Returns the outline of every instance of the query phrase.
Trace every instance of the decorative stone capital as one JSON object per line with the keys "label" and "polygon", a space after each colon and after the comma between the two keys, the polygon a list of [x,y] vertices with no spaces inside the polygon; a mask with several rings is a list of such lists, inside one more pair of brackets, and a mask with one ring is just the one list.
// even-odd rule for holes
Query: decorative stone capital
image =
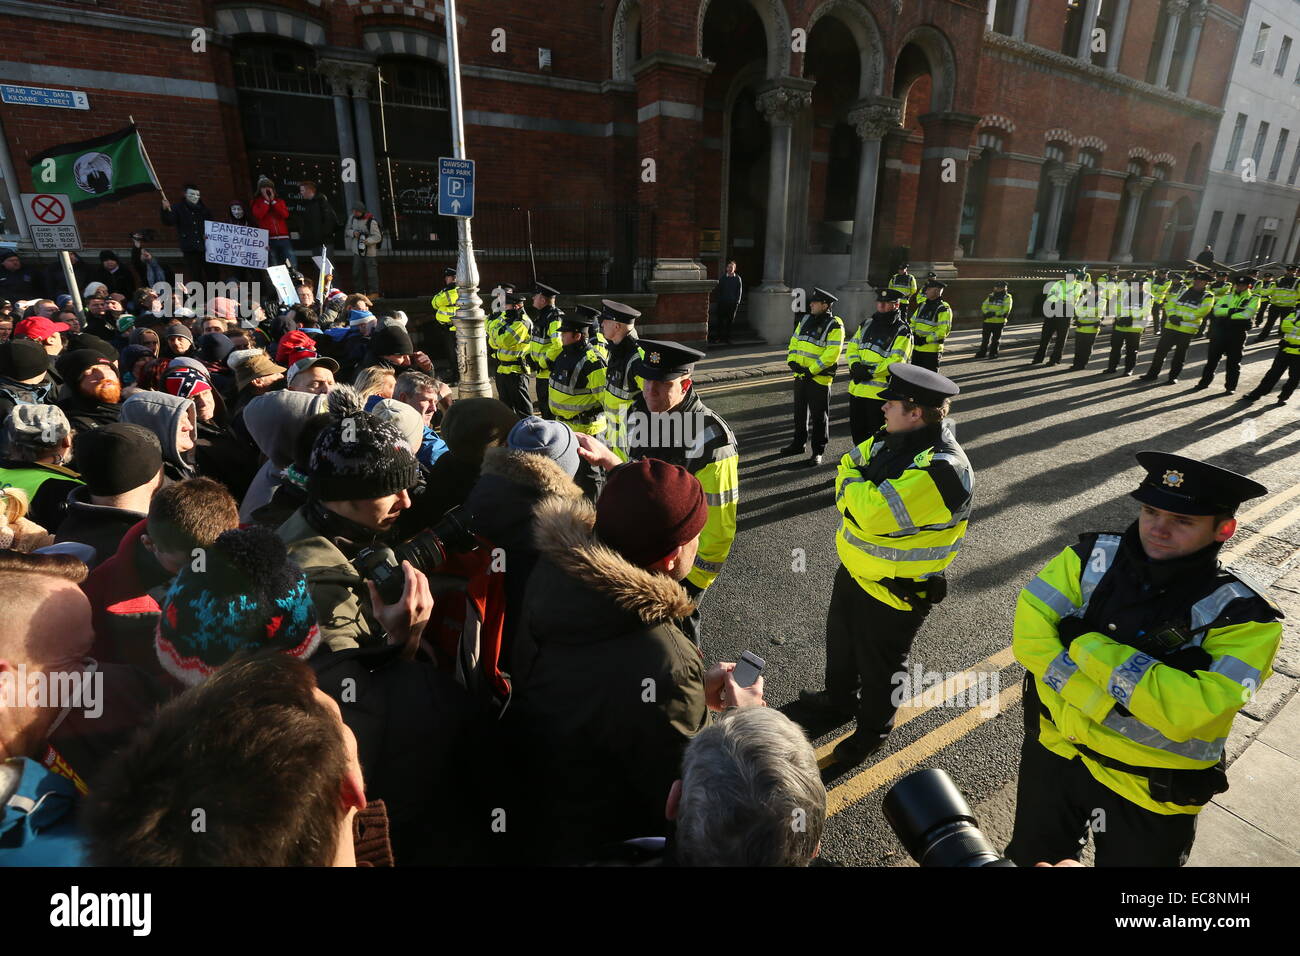
{"label": "decorative stone capital", "polygon": [[1055,186],[1062,188],[1068,186],[1073,179],[1079,168],[1077,164],[1067,164],[1050,170],[1047,174],[1050,182]]}
{"label": "decorative stone capital", "polygon": [[1193,27],[1202,27],[1209,13],[1209,5],[1208,0],[1200,0],[1190,11],[1190,21]]}
{"label": "decorative stone capital", "polygon": [[756,98],[756,105],[769,123],[774,126],[791,126],[798,115],[811,106],[813,82],[786,78],[785,80],[766,87],[759,92]]}
{"label": "decorative stone capital", "polygon": [[854,126],[859,138],[864,141],[879,140],[892,130],[900,128],[902,116],[900,101],[880,98],[869,101],[861,101],[850,110],[847,117],[849,123]]}
{"label": "decorative stone capital", "polygon": [[368,96],[373,77],[374,67],[366,63],[323,59],[318,61],[317,70],[330,82],[333,94],[337,96],[353,96],[363,98]]}
{"label": "decorative stone capital", "polygon": [[1151,178],[1142,178],[1129,181],[1125,186],[1126,190],[1131,197],[1135,198],[1139,198],[1147,192],[1156,181]]}
{"label": "decorative stone capital", "polygon": [[1165,8],[1169,17],[1180,17],[1186,13],[1190,5],[1190,0],[1166,0]]}

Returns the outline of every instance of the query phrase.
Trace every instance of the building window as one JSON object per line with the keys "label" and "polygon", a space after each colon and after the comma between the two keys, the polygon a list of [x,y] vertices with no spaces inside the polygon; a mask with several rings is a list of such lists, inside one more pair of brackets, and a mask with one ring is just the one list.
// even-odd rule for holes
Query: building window
{"label": "building window", "polygon": [[1213,246],[1216,242],[1222,224],[1223,212],[1217,209],[1213,214],[1205,240],[1205,244]]}
{"label": "building window", "polygon": [[1285,36],[1281,44],[1274,72],[1279,76],[1284,75],[1288,62],[1292,44],[1292,37]]}
{"label": "building window", "polygon": [[1225,162],[1224,169],[1231,170],[1235,168],[1242,142],[1247,121],[1247,115],[1243,113],[1238,113],[1235,123]]}
{"label": "building window", "polygon": [[1232,263],[1236,258],[1237,249],[1244,223],[1245,217],[1245,213],[1239,213],[1235,217],[1230,237],[1229,244],[1225,256],[1225,262]]}
{"label": "building window", "polygon": [[1290,134],[1290,130],[1282,129],[1280,132],[1278,141],[1268,177],[1268,180],[1273,182],[1277,181],[1278,176]]}
{"label": "building window", "polygon": [[1066,0],[1066,17],[1063,31],[1061,51],[1065,55],[1073,57],[1077,54],[1084,25],[1084,19],[1086,11],[1086,0]]}
{"label": "building window", "polygon": [[1251,61],[1253,65],[1259,66],[1263,64],[1266,55],[1269,31],[1270,33],[1270,24],[1261,23],[1258,32],[1255,44],[1255,50]]}
{"label": "building window", "polygon": [[1300,144],[1298,144],[1294,156],[1287,183],[1287,185],[1295,185],[1297,179],[1297,175],[1300,174]]}
{"label": "building window", "polygon": [[1251,155],[1257,171],[1260,166],[1262,161],[1263,153],[1270,125],[1267,121],[1261,121],[1254,146]]}
{"label": "building window", "polygon": [[1065,150],[1062,146],[1055,144],[1048,144],[1045,150],[1045,158],[1049,161],[1064,163],[1066,155]]}
{"label": "building window", "polygon": [[1010,36],[1014,34],[1017,0],[994,0],[990,3],[991,11],[991,31]]}

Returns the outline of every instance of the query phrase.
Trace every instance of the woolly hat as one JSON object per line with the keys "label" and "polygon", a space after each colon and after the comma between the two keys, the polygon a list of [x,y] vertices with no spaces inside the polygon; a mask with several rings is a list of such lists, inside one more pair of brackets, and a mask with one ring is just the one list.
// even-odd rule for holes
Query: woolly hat
{"label": "woolly hat", "polygon": [[394,494],[412,487],[417,483],[418,469],[413,450],[399,428],[364,412],[355,390],[350,386],[338,385],[329,393],[329,413],[332,420],[317,438],[311,454],[308,492],[320,501],[372,499]]}
{"label": "woolly hat", "polygon": [[685,468],[652,458],[643,458],[621,465],[610,471],[596,507],[595,531],[602,541],[638,567],[647,567],[698,536],[707,521],[708,508],[705,494],[699,481]]}
{"label": "woolly hat", "polygon": [[152,349],[146,345],[130,344],[119,352],[119,368],[123,374],[132,372],[136,363],[145,358],[151,359],[155,357]]}
{"label": "woolly hat", "polygon": [[372,405],[367,401],[369,413],[381,421],[388,422],[397,427],[405,437],[411,449],[417,453],[422,443],[424,426],[422,417],[411,405],[395,400],[381,398]]}
{"label": "woolly hat", "polygon": [[350,326],[355,327],[375,319],[374,314],[368,310],[360,309],[353,309],[348,314],[348,321]]}
{"label": "woolly hat", "polygon": [[212,390],[209,371],[203,364],[193,359],[181,357],[173,359],[162,378],[162,389],[169,394],[182,398],[192,398],[206,391]]}
{"label": "woolly hat", "polygon": [[0,345],[0,375],[19,381],[30,379],[45,374],[49,368],[49,357],[41,343],[33,339],[23,338],[12,338]]}
{"label": "woolly hat", "polygon": [[196,354],[205,362],[213,364],[223,364],[234,349],[233,343],[225,333],[205,333],[196,341]]}
{"label": "woolly hat", "polygon": [[74,389],[85,372],[94,366],[102,364],[112,367],[114,360],[93,349],[85,348],[71,351],[60,355],[56,362],[56,370],[59,376],[67,386]]}
{"label": "woolly hat", "polygon": [[111,259],[120,263],[120,259],[114,251],[110,250],[102,250],[99,255],[101,263]]}
{"label": "woolly hat", "polygon": [[91,495],[104,496],[118,495],[142,486],[157,476],[163,465],[161,446],[155,434],[140,425],[117,422],[78,433],[74,438],[74,459],[81,477],[85,482]]}
{"label": "woolly hat", "polygon": [[317,351],[316,342],[310,335],[300,330],[296,330],[285,334],[279,341],[275,358],[276,363],[287,367],[292,365],[301,359],[315,355]]}
{"label": "woolly hat", "polygon": [[163,338],[181,337],[186,339],[192,343],[194,339],[193,333],[189,327],[182,323],[172,323],[164,328],[161,333]]}
{"label": "woolly hat", "polygon": [[575,476],[580,464],[577,439],[571,428],[565,423],[545,420],[535,416],[531,416],[518,422],[508,436],[508,446],[514,450],[538,454],[553,460],[571,477]]}
{"label": "woolly hat", "polygon": [[284,543],[271,528],[259,526],[224,531],[203,554],[204,562],[189,562],[176,576],[162,602],[154,647],[163,668],[187,687],[199,684],[242,649],[271,649],[302,659],[310,658],[320,644],[320,632],[305,575],[290,559]]}
{"label": "woolly hat", "polygon": [[441,432],[442,438],[456,457],[466,462],[481,463],[486,448],[491,445],[503,444],[510,432],[519,420],[518,415],[500,400],[492,398],[474,397],[456,401],[445,411]]}
{"label": "woolly hat", "polygon": [[72,431],[69,421],[62,409],[57,406],[41,404],[18,404],[13,407],[0,433],[6,454],[11,453],[13,445],[51,447],[63,441]]}
{"label": "woolly hat", "polygon": [[116,320],[116,326],[119,333],[125,334],[135,327],[136,321],[136,317],[128,313],[125,313]]}
{"label": "woolly hat", "polygon": [[404,328],[398,325],[388,325],[379,329],[371,336],[369,350],[371,355],[379,356],[396,355],[411,355],[415,351],[410,337]]}
{"label": "woolly hat", "polygon": [[226,297],[214,297],[209,301],[207,311],[208,315],[228,321],[234,321],[239,319],[238,302]]}

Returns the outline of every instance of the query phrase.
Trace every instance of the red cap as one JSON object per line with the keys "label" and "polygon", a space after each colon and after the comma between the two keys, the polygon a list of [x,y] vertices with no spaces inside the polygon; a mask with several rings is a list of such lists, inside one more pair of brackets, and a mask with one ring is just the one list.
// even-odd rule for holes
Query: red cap
{"label": "red cap", "polygon": [[654,458],[644,458],[621,465],[610,472],[596,506],[596,533],[602,541],[637,566],[646,567],[662,559],[700,534],[708,518],[707,501],[700,482],[686,469]]}
{"label": "red cap", "polygon": [[300,330],[295,330],[284,335],[279,341],[275,358],[276,363],[287,367],[304,358],[318,354],[315,340],[307,333]]}
{"label": "red cap", "polygon": [[24,337],[43,342],[56,333],[69,331],[71,327],[67,323],[55,322],[45,316],[32,316],[17,323],[13,330],[13,337]]}

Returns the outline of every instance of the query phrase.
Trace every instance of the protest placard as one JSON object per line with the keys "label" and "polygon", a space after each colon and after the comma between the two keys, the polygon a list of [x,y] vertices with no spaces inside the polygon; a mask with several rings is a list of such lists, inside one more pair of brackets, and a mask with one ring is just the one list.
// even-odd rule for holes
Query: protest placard
{"label": "protest placard", "polygon": [[281,264],[267,268],[267,272],[276,291],[278,299],[281,303],[288,305],[298,304],[300,300],[293,281],[286,265]]}
{"label": "protest placard", "polygon": [[268,262],[268,234],[267,230],[208,220],[204,222],[205,236],[205,260],[210,263],[261,269],[265,269]]}

